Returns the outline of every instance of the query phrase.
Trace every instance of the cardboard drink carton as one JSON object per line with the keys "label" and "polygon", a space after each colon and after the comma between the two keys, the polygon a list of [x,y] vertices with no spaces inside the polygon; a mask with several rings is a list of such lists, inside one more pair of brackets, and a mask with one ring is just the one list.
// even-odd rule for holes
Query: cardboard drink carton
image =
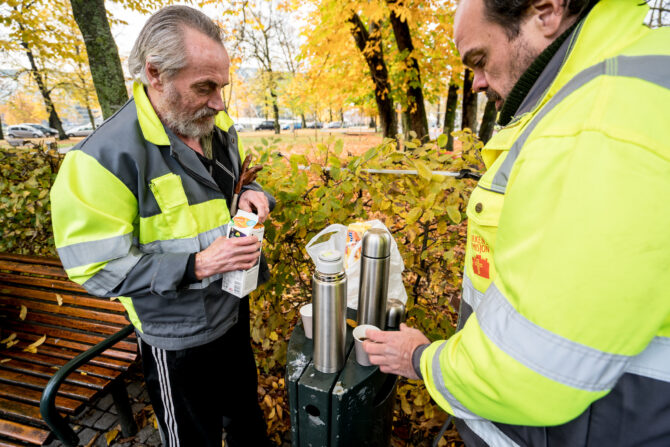
{"label": "cardboard drink carton", "polygon": [[[259,268],[259,260],[255,265],[247,270],[242,270],[227,272],[222,275],[222,288],[227,292],[241,298],[247,295],[257,288]],[[228,238],[234,237],[255,236],[261,243],[261,250],[264,233],[264,225],[258,222],[258,215],[240,210],[236,214],[231,221],[229,225]]]}

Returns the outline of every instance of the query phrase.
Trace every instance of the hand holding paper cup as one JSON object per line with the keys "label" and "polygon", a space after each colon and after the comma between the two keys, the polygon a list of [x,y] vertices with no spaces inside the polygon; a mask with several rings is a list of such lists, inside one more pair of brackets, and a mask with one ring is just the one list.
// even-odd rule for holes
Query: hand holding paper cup
{"label": "hand holding paper cup", "polygon": [[303,325],[305,335],[308,339],[312,339],[312,333],[313,333],[312,329],[313,325],[312,320],[312,304],[306,304],[300,308],[300,313]]}
{"label": "hand holding paper cup", "polygon": [[379,330],[379,328],[373,325],[364,324],[356,327],[353,331],[353,335],[355,342],[355,350],[356,360],[360,365],[365,366],[370,366],[372,365],[366,352],[363,347],[363,341],[367,339],[366,332],[368,329]]}

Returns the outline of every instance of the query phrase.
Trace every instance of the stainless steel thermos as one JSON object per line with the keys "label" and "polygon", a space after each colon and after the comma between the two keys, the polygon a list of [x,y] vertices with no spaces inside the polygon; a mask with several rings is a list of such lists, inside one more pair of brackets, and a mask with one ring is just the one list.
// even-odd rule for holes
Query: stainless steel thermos
{"label": "stainless steel thermos", "polygon": [[400,300],[395,298],[390,298],[387,303],[386,312],[386,326],[385,330],[399,330],[400,324],[405,321],[405,307],[404,303]]}
{"label": "stainless steel thermos", "polygon": [[386,231],[381,229],[373,228],[365,232],[362,242],[362,246],[358,306],[358,324],[371,324],[383,330],[386,325],[386,304],[388,288],[390,261],[391,235]]}
{"label": "stainless steel thermos", "polygon": [[313,337],[314,345],[313,358],[314,366],[318,371],[326,373],[335,373],[344,367],[345,356],[346,322],[347,281],[343,266],[342,254],[336,250],[325,250],[319,254],[315,272],[312,279],[313,319]]}

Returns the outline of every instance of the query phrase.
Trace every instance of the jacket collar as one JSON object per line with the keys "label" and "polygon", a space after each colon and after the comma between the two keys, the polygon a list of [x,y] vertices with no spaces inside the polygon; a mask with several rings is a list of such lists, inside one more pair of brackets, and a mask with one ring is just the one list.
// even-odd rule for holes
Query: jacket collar
{"label": "jacket collar", "polygon": [[529,108],[525,103],[511,122],[495,133],[482,150],[482,157],[487,168],[490,169],[501,153],[508,150],[537,111],[542,107],[571,79],[585,69],[619,53],[626,47],[644,36],[650,30],[643,24],[649,8],[646,3],[635,0],[600,0],[585,17],[569,39],[567,54],[561,57],[562,64],[558,71],[547,72],[549,88],[545,88],[539,100],[534,99]]}
{"label": "jacket collar", "polygon": [[[524,114],[544,104],[578,73],[618,53],[623,48],[649,30],[642,24],[649,8],[646,3],[634,0],[599,0],[584,18],[558,39],[558,45],[553,44],[545,50],[524,74],[513,90],[517,97],[515,101],[506,101],[500,114],[499,124],[508,125],[514,114],[514,121]],[[531,69],[535,69],[536,73],[530,73]],[[538,65],[542,71],[539,75]]]}
{"label": "jacket collar", "polygon": [[[164,126],[157,115],[145,91],[143,84],[136,81],[133,84],[133,95],[137,112],[138,119],[144,138],[148,141],[158,146],[166,146],[170,145],[170,140],[167,134]],[[223,110],[216,115],[215,124],[218,128],[225,132],[229,130],[233,123],[232,120]]]}

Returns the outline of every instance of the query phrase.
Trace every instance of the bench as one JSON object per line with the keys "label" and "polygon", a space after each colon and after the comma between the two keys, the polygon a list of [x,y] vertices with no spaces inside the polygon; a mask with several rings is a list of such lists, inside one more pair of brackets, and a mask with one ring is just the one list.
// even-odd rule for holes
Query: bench
{"label": "bench", "polygon": [[123,379],[124,374],[137,358],[137,340],[121,303],[115,300],[93,297],[77,284],[69,281],[58,259],[0,253],[0,447],[42,445],[51,441],[54,434],[66,445],[78,445],[78,438],[68,423],[68,418],[81,412],[85,407],[103,394],[111,392],[118,412],[124,436],[135,434],[136,429]]}

